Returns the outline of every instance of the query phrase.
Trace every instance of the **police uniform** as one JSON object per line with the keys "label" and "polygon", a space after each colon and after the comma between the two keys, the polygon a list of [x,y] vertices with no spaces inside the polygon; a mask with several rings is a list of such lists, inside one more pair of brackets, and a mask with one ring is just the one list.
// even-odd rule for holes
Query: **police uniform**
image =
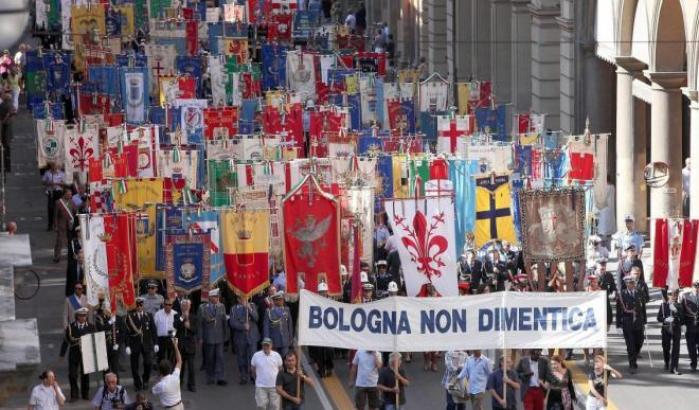
{"label": "police uniform", "polygon": [[[151,295],[150,293],[146,293],[140,296],[144,302],[144,311],[153,315],[162,307],[164,300],[163,296],[158,293]],[[148,285],[149,288],[155,287],[157,290],[158,286],[157,281],[151,281]]]}
{"label": "police uniform", "polygon": [[464,277],[464,280],[468,281],[470,285],[469,286],[472,293],[476,293],[479,289],[480,285],[484,283],[484,274],[483,263],[478,259],[474,257],[469,264],[465,257],[461,264],[461,273]]}
{"label": "police uniform", "polygon": [[[645,241],[643,235],[634,230],[629,230],[627,229],[623,231],[619,231],[613,235],[613,240],[616,248],[619,252],[626,249],[629,245],[634,245],[637,251],[641,254]],[[636,222],[632,215],[625,215],[625,222]]]}
{"label": "police uniform", "polygon": [[[68,365],[69,371],[70,393],[71,399],[78,399],[80,395],[84,399],[89,400],[89,374],[85,374],[83,366],[80,339],[82,336],[95,332],[95,326],[87,322],[80,324],[77,319],[77,315],[87,315],[89,309],[85,308],[80,308],[75,312],[76,320],[69,324],[65,329],[64,339],[60,351],[60,357],[65,357],[66,351],[68,354]],[[78,378],[80,378],[80,384],[78,387]]]}
{"label": "police uniform", "polygon": [[[619,261],[617,270],[618,272],[618,280],[619,280],[621,289],[625,289],[626,285],[624,279],[631,274],[632,268],[637,267],[640,269],[640,277],[636,278],[641,282],[645,282],[644,270],[642,261],[637,256],[631,259],[625,256]],[[624,250],[639,249],[634,246],[630,245]]]}
{"label": "police uniform", "polygon": [[247,384],[250,372],[250,365],[252,356],[256,350],[260,337],[258,326],[258,322],[259,318],[256,306],[248,302],[247,306],[239,303],[231,308],[229,323],[232,329],[233,341],[236,351],[236,355],[241,384]]}
{"label": "police uniform", "polygon": [[685,336],[688,353],[690,360],[690,364],[692,371],[696,371],[697,367],[697,360],[699,348],[699,292],[697,292],[697,286],[699,286],[699,282],[694,282],[695,290],[684,294],[681,303],[686,331]]}
{"label": "police uniform", "polygon": [[[202,305],[199,310],[199,326],[200,336],[203,343],[204,365],[206,372],[208,384],[218,383],[222,385],[226,383],[224,376],[224,364],[223,347],[224,343],[227,339],[227,320],[225,306],[221,303],[214,303],[210,302]],[[209,292],[209,297],[218,295],[218,288]]]}
{"label": "police uniform", "polygon": [[108,359],[109,371],[118,375],[119,367],[119,356],[120,358],[119,346],[125,342],[125,325],[123,317],[115,315],[107,316],[103,310],[99,309],[95,316],[95,327],[97,331],[104,331],[105,333],[106,350]]}
{"label": "police uniform", "polygon": [[[289,308],[285,305],[281,306],[274,305],[266,310],[264,319],[263,334],[263,338],[270,338],[276,351],[284,358],[292,344],[293,334],[293,322]],[[274,295],[275,300],[284,296],[281,291]]]}
{"label": "police uniform", "polygon": [[[157,336],[156,329],[152,315],[144,311],[140,312],[136,309],[128,313],[125,319],[127,332],[127,354],[130,354],[130,360],[132,375],[135,387],[137,391],[147,389],[151,370],[153,363],[153,355],[157,345]],[[143,359],[143,374],[139,375],[140,360],[141,356]]]}
{"label": "police uniform", "polygon": [[505,291],[505,283],[509,277],[508,273],[509,273],[508,267],[506,262],[501,260],[496,261],[488,260],[485,264],[484,270],[487,277],[487,284],[491,286],[495,285],[495,290],[500,291]]}
{"label": "police uniform", "polygon": [[[617,287],[612,272],[606,271],[603,274],[598,276],[599,284],[601,289],[605,290],[607,293],[606,304],[607,302],[607,324],[608,328],[612,323],[613,317],[611,302],[609,298],[610,295],[617,292]],[[606,267],[606,260],[604,263]]]}
{"label": "police uniform", "polygon": [[[643,293],[638,289],[631,290],[627,288],[621,291],[618,300],[617,328],[622,328],[627,350],[627,354],[630,368],[634,374],[637,367],[637,360],[644,341],[645,311],[645,302]],[[627,281],[636,280],[633,278],[626,278]]]}
{"label": "police uniform", "polygon": [[[387,297],[388,293],[388,284],[393,281],[392,275],[388,272],[387,267],[387,263],[384,259],[377,262],[376,290],[377,296],[379,298]],[[381,267],[385,268],[383,272],[380,271]]]}
{"label": "police uniform", "polygon": [[663,302],[658,310],[657,321],[662,324],[661,331],[662,345],[665,369],[679,374],[678,367],[681,337],[681,328],[683,321],[682,307],[678,302],[674,302],[669,299]]}

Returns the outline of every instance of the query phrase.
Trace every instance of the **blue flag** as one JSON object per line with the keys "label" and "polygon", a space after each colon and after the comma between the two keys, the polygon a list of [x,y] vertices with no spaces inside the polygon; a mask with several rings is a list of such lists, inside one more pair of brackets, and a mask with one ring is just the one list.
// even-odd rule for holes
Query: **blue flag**
{"label": "blue flag", "polygon": [[255,131],[255,116],[258,109],[258,99],[246,99],[243,100],[240,112],[239,125],[239,134],[253,134]]}
{"label": "blue flag", "polygon": [[489,107],[485,107],[477,108],[475,113],[478,131],[484,132],[487,126],[488,127],[493,140],[498,141],[509,141],[510,139],[507,133],[506,124],[506,105],[499,105],[494,110]]}
{"label": "blue flag", "polygon": [[462,254],[465,243],[465,234],[473,231],[475,222],[475,181],[473,176],[478,173],[478,162],[475,160],[451,159],[449,162],[449,175],[454,187],[455,220],[455,231],[457,256]]}
{"label": "blue flag", "polygon": [[284,87],[286,84],[286,57],[287,47],[275,44],[263,44],[261,49],[262,59],[262,86],[265,91],[279,87]]}
{"label": "blue flag", "polygon": [[198,211],[189,210],[186,216],[187,224],[194,232],[203,233],[208,232],[211,236],[211,262],[210,283],[214,283],[226,275],[222,246],[220,237],[219,220],[219,212],[216,210]]}
{"label": "blue flag", "polygon": [[[393,175],[393,158],[389,155],[380,155],[377,160],[377,174],[381,183],[380,198],[394,198]],[[383,209],[383,202],[377,199],[376,204],[377,209]]]}
{"label": "blue flag", "polygon": [[167,243],[167,235],[173,233],[185,233],[184,216],[184,208],[159,204],[156,207],[156,257],[155,266],[157,271],[164,271],[166,263],[165,250]]}

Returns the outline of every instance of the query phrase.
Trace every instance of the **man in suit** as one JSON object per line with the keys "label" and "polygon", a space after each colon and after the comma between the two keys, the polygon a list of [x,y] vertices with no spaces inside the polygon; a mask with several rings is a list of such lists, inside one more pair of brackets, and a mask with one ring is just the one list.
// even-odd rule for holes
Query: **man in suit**
{"label": "man in suit", "polygon": [[185,377],[185,373],[187,378],[187,387],[189,391],[196,392],[196,387],[195,366],[194,362],[197,344],[198,322],[191,312],[191,301],[187,299],[181,299],[180,304],[181,314],[176,325],[178,340],[177,346],[180,351],[182,359],[182,371],[180,376],[181,384],[184,385]]}
{"label": "man in suit", "polygon": [[516,371],[521,381],[520,388],[521,396],[525,410],[543,410],[546,393],[543,387],[543,383],[550,379],[551,373],[549,361],[545,358],[541,356],[541,349],[532,349],[529,355],[521,358],[517,366]]}
{"label": "man in suit", "polygon": [[617,314],[617,327],[622,328],[624,337],[626,344],[630,370],[630,374],[635,374],[638,367],[637,362],[639,354],[644,342],[644,329],[646,322],[645,305],[646,301],[641,291],[636,288],[637,282],[635,275],[631,274],[624,278],[626,288],[621,291],[619,298],[619,314]]}
{"label": "man in suit", "polygon": [[219,289],[213,289],[209,291],[209,302],[202,305],[199,310],[199,325],[200,335],[203,345],[204,362],[207,376],[207,384],[217,384],[221,386],[228,385],[224,378],[224,364],[223,347],[224,343],[227,339],[227,319],[224,305],[220,301],[220,293]]}
{"label": "man in suit", "polygon": [[256,350],[260,337],[259,331],[257,323],[259,318],[256,306],[251,303],[246,299],[239,297],[236,305],[232,307],[230,313],[229,324],[232,330],[233,342],[236,352],[237,363],[240,376],[240,385],[248,384],[250,373],[250,364],[252,356]]}
{"label": "man in suit", "polygon": [[68,244],[68,240],[71,236],[73,231],[75,220],[75,208],[72,199],[72,190],[68,187],[64,187],[62,197],[56,201],[55,212],[55,226],[56,234],[53,262],[59,262],[64,247]]}
{"label": "man in suit", "polygon": [[691,372],[697,372],[697,360],[699,348],[699,279],[693,283],[693,290],[682,295],[682,303],[681,303],[686,331],[685,336],[690,362]]}
{"label": "man in suit", "polygon": [[264,320],[263,333],[263,337],[271,339],[275,348],[283,358],[286,356],[292,343],[293,335],[293,322],[289,308],[285,304],[283,291],[279,291],[272,296],[274,305],[266,310]]}
{"label": "man in suit", "polygon": [[506,281],[514,282],[514,279],[511,275],[506,262],[500,259],[500,251],[494,246],[490,251],[491,258],[485,262],[484,268],[485,274],[488,278],[488,285],[492,286],[493,280],[496,284],[495,291],[504,291]]}
{"label": "man in suit", "polygon": [[465,251],[465,256],[462,260],[460,265],[461,269],[462,280],[467,281],[471,284],[469,287],[472,293],[476,293],[481,284],[484,283],[483,276],[484,275],[482,262],[477,258],[475,250],[470,248]]}
{"label": "man in suit", "polygon": [[[152,361],[153,355],[159,351],[155,324],[152,315],[144,311],[144,301],[142,297],[136,298],[136,308],[126,315],[127,341],[126,354],[130,356],[131,369],[134,382],[135,389],[139,391],[147,389],[152,367]],[[141,356],[143,359],[143,375],[139,374]]]}
{"label": "man in suit", "polygon": [[636,268],[638,273],[637,280],[640,281],[645,282],[645,280],[642,261],[638,256],[636,245],[630,244],[625,249],[626,253],[625,257],[619,261],[617,271],[618,271],[617,280],[619,281],[620,287],[623,290],[626,284],[624,278],[628,276],[632,273],[632,269]]}
{"label": "man in suit", "polygon": [[[86,400],[90,400],[89,391],[89,374],[85,374],[82,361],[82,355],[80,342],[80,338],[85,335],[95,332],[95,327],[87,321],[88,311],[87,307],[81,307],[75,311],[75,320],[66,327],[64,338],[60,351],[60,357],[64,358],[67,351],[68,353],[68,362],[71,402],[78,400],[79,396]],[[80,379],[80,386],[78,386],[78,376]]]}
{"label": "man in suit", "polygon": [[679,371],[678,366],[681,338],[681,327],[684,322],[682,307],[678,300],[679,290],[675,290],[669,297],[665,297],[664,301],[658,310],[657,321],[662,324],[661,329],[661,336],[663,353],[665,366],[665,370],[677,375],[682,375]]}

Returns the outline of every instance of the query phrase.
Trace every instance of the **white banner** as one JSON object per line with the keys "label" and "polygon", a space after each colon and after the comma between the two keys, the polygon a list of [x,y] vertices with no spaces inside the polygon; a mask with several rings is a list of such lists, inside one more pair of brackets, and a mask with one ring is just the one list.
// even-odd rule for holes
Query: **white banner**
{"label": "white banner", "polygon": [[80,230],[84,261],[86,284],[86,295],[89,306],[97,306],[100,292],[104,295],[107,305],[109,305],[109,281],[105,237],[104,220],[103,216],[99,215],[90,215],[81,214],[79,217],[81,230]]}
{"label": "white banner", "polygon": [[444,196],[442,197],[431,197],[417,200],[413,199],[385,201],[385,210],[394,233],[399,239],[397,246],[408,296],[426,295],[424,284],[431,283],[439,296],[458,296],[457,266],[456,259],[457,255],[455,237],[453,198]]}
{"label": "white banner", "polygon": [[606,291],[565,293],[499,292],[480,295],[434,298],[393,297],[365,304],[348,304],[335,301],[302,289],[300,299],[298,345],[385,351],[398,351],[407,352],[486,349],[579,348],[605,348],[607,340],[606,325]]}

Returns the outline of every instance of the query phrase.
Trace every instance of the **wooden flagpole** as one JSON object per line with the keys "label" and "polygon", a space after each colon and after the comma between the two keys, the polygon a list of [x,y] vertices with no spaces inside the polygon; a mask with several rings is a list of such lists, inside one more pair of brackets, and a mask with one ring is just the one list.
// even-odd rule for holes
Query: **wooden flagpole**
{"label": "wooden flagpole", "polygon": [[[396,390],[395,395],[395,407],[397,410],[400,403],[399,401],[400,393],[399,377],[398,379],[399,369],[397,363],[397,362],[394,358],[394,365],[393,367],[395,379],[395,386]],[[389,359],[390,361],[390,357],[389,355]],[[398,352],[393,352],[396,353]]]}

